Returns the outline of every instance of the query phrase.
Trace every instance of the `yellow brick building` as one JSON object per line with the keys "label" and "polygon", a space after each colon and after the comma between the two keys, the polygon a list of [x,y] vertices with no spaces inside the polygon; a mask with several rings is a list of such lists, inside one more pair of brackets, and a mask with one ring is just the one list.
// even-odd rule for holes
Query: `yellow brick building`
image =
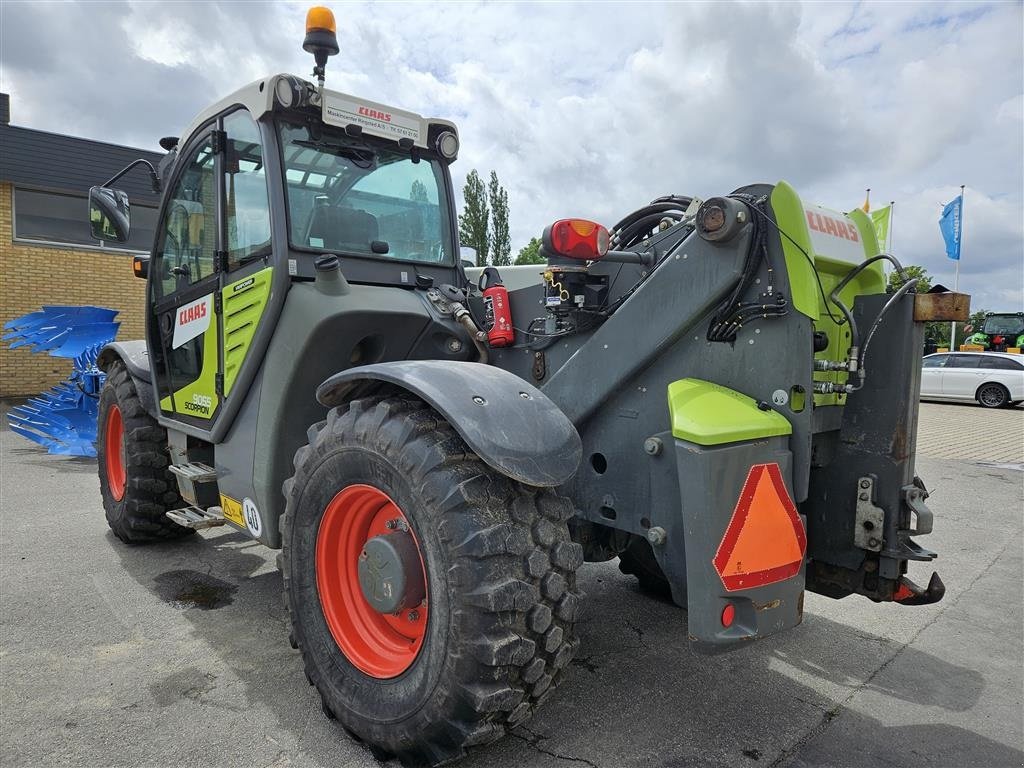
{"label": "yellow brick building", "polygon": [[[148,251],[152,242],[157,196],[149,186],[147,174],[140,169],[119,180],[118,185],[129,193],[132,205],[132,240],[113,248],[89,238],[87,211],[88,188],[106,181],[133,160],[142,157],[156,164],[160,154],[10,125],[8,96],[0,93],[0,324],[50,304],[102,306],[119,311],[119,339],[144,338],[144,282],[132,276],[131,253]],[[33,353],[26,348],[10,349],[7,342],[0,344],[0,397],[16,397],[37,394],[64,379],[71,371],[71,361]]]}

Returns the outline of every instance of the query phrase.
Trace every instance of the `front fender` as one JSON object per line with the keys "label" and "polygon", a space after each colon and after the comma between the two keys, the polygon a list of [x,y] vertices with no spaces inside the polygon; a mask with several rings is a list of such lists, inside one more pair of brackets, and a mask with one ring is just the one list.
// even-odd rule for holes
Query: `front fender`
{"label": "front fender", "polygon": [[111,342],[104,346],[97,357],[97,366],[106,373],[113,362],[119,360],[123,362],[134,381],[136,389],[143,407],[155,418],[159,417],[159,412],[153,390],[151,373],[146,342],[142,340],[131,340],[122,342]]}
{"label": "front fender", "polygon": [[472,450],[491,467],[513,479],[532,486],[551,487],[564,484],[575,474],[582,456],[581,440],[574,426],[556,405],[538,389],[512,373],[480,363],[449,361],[397,361],[350,368],[325,380],[317,389],[317,400],[325,406],[332,407],[379,388],[381,384],[395,385],[417,395],[444,416]]}

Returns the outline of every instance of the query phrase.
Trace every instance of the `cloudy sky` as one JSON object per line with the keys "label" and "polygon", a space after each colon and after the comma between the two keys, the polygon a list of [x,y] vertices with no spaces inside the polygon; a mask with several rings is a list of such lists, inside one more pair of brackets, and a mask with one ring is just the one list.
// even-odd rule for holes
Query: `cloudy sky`
{"label": "cloudy sky", "polygon": [[[952,262],[945,258],[937,221],[941,206],[966,185],[961,289],[974,294],[974,308],[1020,310],[1024,301],[1024,118],[1024,29],[1021,3],[902,3],[443,4],[335,4],[341,51],[328,65],[328,87],[458,122],[463,150],[452,172],[460,189],[468,170],[496,171],[509,193],[514,251],[553,219],[576,214],[609,224],[653,198],[671,192],[709,197],[751,182],[787,180],[807,199],[844,211],[863,203],[866,186],[876,207],[895,200],[894,251],[907,263],[924,264],[938,281],[952,287]],[[199,109],[248,82],[280,70],[308,75],[312,59],[301,50],[305,5],[278,3],[97,2],[65,4],[3,0],[0,4],[0,89],[11,94],[13,124],[155,149],[159,136],[179,133]]]}

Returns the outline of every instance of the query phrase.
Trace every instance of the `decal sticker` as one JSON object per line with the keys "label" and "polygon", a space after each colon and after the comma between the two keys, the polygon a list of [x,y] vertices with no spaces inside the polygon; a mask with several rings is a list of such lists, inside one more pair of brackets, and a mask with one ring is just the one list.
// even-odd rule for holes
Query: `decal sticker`
{"label": "decal sticker", "polygon": [[203,334],[209,328],[213,310],[213,295],[212,293],[177,309],[172,344],[172,348],[176,349],[195,338]]}
{"label": "decal sticker", "polygon": [[362,103],[353,99],[324,93],[323,120],[330,124],[344,126],[352,124],[359,125],[364,131],[393,140],[408,138],[419,144],[421,134],[419,118],[409,113],[403,113],[384,107],[377,107]]}
{"label": "decal sticker", "polygon": [[251,287],[255,284],[255,277],[250,277],[237,283],[232,287],[232,292],[236,294],[245,290]]}
{"label": "decal sticker", "polygon": [[220,497],[222,513],[227,520],[240,527],[245,528],[246,525],[242,509],[242,504],[238,501],[225,495],[221,494]]}
{"label": "decal sticker", "polygon": [[251,499],[247,497],[243,501],[243,512],[246,525],[253,536],[257,538],[262,534],[262,521],[256,505]]}
{"label": "decal sticker", "polygon": [[864,247],[857,228],[852,219],[843,213],[825,208],[821,206],[814,205],[807,207],[805,214],[811,240],[816,254],[858,263],[864,260]]}
{"label": "decal sticker", "polygon": [[194,393],[190,400],[186,400],[183,405],[185,410],[194,413],[198,413],[208,417],[213,407],[213,400],[211,396]]}

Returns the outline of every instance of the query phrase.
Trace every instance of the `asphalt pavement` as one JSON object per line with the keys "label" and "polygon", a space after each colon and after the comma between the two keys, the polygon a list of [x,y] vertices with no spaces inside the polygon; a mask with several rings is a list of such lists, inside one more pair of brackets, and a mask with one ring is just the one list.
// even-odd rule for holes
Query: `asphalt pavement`
{"label": "asphalt pavement", "polygon": [[[584,566],[580,575],[588,606],[579,629],[583,642],[564,682],[534,720],[459,764],[465,768],[588,766],[606,768],[709,766],[1022,766],[1024,627],[1022,614],[1024,473],[1010,462],[921,457],[917,468],[931,489],[936,531],[920,543],[941,553],[935,565],[948,586],[946,598],[934,606],[877,605],[857,596],[838,601],[808,594],[804,623],[794,630],[725,655],[705,658],[688,647],[685,612],[644,594],[611,563]],[[103,518],[94,461],[50,456],[5,429],[0,432],[0,763],[4,766],[202,766],[376,768],[380,764],[320,713],[318,698],[304,678],[297,652],[291,650],[274,553],[240,534],[214,529],[183,543],[129,548],[110,535]],[[931,569],[914,563],[911,576],[925,583]],[[1018,429],[1010,420],[985,429]]]}

